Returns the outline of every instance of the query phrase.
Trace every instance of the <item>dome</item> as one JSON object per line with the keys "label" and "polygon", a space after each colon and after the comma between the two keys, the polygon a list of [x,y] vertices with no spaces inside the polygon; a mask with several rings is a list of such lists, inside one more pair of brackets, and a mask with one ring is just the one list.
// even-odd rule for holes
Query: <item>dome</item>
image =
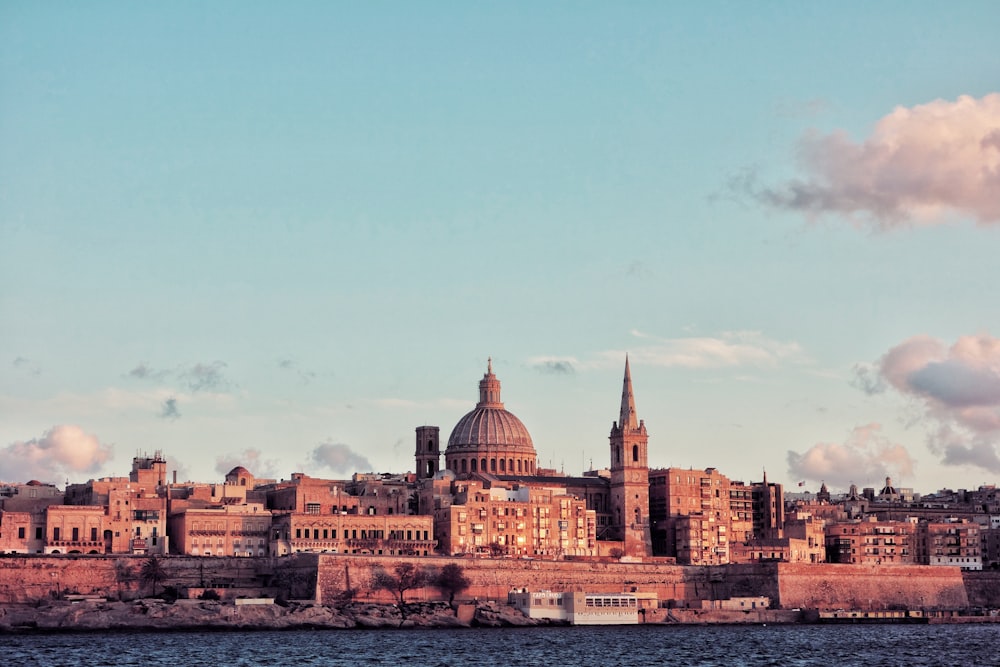
{"label": "dome", "polygon": [[492,371],[492,363],[490,359],[487,370],[479,384],[480,398],[474,409],[460,419],[450,434],[446,451],[446,468],[458,473],[474,472],[513,473],[534,473],[536,454],[530,434],[524,424],[512,413],[505,409],[500,399],[500,382]]}
{"label": "dome", "polygon": [[487,447],[493,445],[516,446],[533,450],[533,444],[529,433],[520,419],[507,410],[487,407],[479,407],[463,416],[456,425],[449,439],[448,449],[455,447]]}

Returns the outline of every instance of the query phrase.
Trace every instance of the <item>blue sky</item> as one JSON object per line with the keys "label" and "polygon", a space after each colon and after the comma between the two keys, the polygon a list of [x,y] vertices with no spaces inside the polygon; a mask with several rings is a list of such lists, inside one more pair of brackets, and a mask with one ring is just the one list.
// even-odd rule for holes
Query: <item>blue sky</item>
{"label": "blue sky", "polygon": [[262,478],[411,470],[414,427],[439,424],[443,438],[477,399],[477,384],[491,355],[507,407],[527,424],[542,464],[572,472],[608,464],[608,430],[617,415],[625,353],[631,356],[638,411],[649,427],[652,466],[716,467],[732,478],[832,486],[880,486],[885,476],[921,492],[994,483],[1000,471],[1000,334],[995,257],[1000,246],[1000,87],[996,3],[345,3],[7,3],[0,15],[0,479],[64,482],[127,472],[134,454],[162,449],[183,479],[214,480],[238,462]]}

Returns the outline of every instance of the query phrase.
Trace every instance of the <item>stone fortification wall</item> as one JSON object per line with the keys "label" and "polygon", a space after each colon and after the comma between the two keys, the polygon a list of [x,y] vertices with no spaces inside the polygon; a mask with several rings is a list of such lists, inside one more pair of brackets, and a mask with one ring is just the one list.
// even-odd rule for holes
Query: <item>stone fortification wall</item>
{"label": "stone fortification wall", "polygon": [[975,571],[963,572],[963,578],[968,592],[970,605],[974,607],[981,607],[993,609],[1000,609],[1000,571],[993,570]]}
{"label": "stone fortification wall", "polygon": [[[491,599],[505,601],[509,590],[522,587],[537,590],[612,592],[632,591],[656,593],[658,599],[687,601],[758,595],[777,597],[774,565],[737,565],[717,568],[687,567],[673,565],[608,562],[555,561],[507,559],[360,557],[341,555],[322,555],[319,561],[317,596],[321,601],[333,601],[350,588],[362,599],[390,601],[390,594],[371,590],[372,575],[380,568],[391,573],[398,563],[411,562],[419,567],[438,569],[449,563],[459,564],[472,585],[461,596],[468,599]],[[416,600],[435,599],[439,594],[434,588],[411,591],[406,598]]]}
{"label": "stone fortification wall", "polygon": [[[147,556],[62,555],[56,556],[32,555],[5,555],[0,558],[0,604],[30,602],[72,594],[97,595],[113,599],[133,599],[150,593],[150,583],[142,581],[140,574]],[[317,558],[314,554],[297,554],[281,558],[188,557],[172,556],[159,559],[165,575],[156,588],[159,593],[166,585],[180,589],[191,587],[230,588],[277,587],[290,597],[311,598],[315,590]]]}
{"label": "stone fortification wall", "polygon": [[969,600],[961,570],[956,567],[861,565],[850,566],[833,564],[778,564],[779,604],[784,608],[853,609],[932,608],[959,609],[969,607]]}
{"label": "stone fortification wall", "polygon": [[[167,574],[157,587],[159,592],[164,586],[238,588],[266,587],[290,598],[335,602],[350,588],[360,600],[391,601],[390,593],[371,590],[372,576],[379,567],[391,573],[401,561],[437,570],[449,563],[459,563],[472,584],[459,599],[506,600],[508,591],[517,588],[604,592],[631,591],[653,593],[661,600],[675,600],[675,606],[704,599],[765,596],[782,608],[856,609],[1000,607],[1000,572],[962,573],[958,568],[919,566],[869,566],[780,564],[772,563],[718,567],[688,567],[662,564],[429,557],[425,558],[296,554],[279,558],[169,557],[160,560]],[[0,604],[32,602],[69,594],[94,595],[126,600],[150,594],[150,586],[139,575],[146,557],[98,556],[6,556],[0,557]],[[441,593],[431,587],[407,592],[407,600],[441,600]]]}

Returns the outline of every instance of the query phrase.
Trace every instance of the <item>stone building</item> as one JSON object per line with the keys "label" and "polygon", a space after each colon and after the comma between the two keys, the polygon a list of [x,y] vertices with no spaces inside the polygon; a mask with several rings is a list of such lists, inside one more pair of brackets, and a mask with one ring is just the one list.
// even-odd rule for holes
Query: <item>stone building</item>
{"label": "stone building", "polygon": [[142,554],[163,554],[168,552],[167,526],[166,462],[160,452],[155,452],[153,456],[138,456],[133,459],[132,471],[128,477],[107,477],[78,484],[66,486],[65,501],[67,505],[97,507],[104,513],[100,537],[103,553]]}
{"label": "stone building", "polygon": [[916,556],[917,542],[917,519],[912,519],[901,521],[879,520],[874,517],[829,524],[824,528],[828,562],[846,564],[905,565],[919,563]]}
{"label": "stone building", "polygon": [[442,552],[452,555],[466,553],[473,554],[541,557],[598,556],[595,512],[587,508],[585,501],[567,493],[563,486],[488,486],[480,480],[467,479],[453,482],[447,490],[448,503],[439,503],[434,512],[434,531],[440,542]]}
{"label": "stone building", "polygon": [[[522,555],[615,555],[639,559],[652,555],[649,518],[648,436],[644,422],[637,418],[629,365],[626,361],[619,419],[613,423],[610,436],[610,468],[605,472],[592,472],[575,478],[537,467],[537,453],[527,427],[501,402],[501,384],[494,373],[491,359],[479,386],[479,400],[473,409],[459,420],[448,439],[443,470],[440,466],[439,428],[435,426],[421,426],[416,429],[415,461],[420,485],[415,511],[433,514],[442,552],[449,553],[492,551]],[[493,520],[493,511],[502,509],[490,503],[508,503],[503,509],[523,512],[516,522]],[[469,506],[475,504],[475,514],[485,511],[491,518],[489,526],[477,521],[474,533]],[[536,517],[540,522],[551,521],[553,525],[531,524]],[[510,525],[525,527],[511,531]]]}
{"label": "stone building", "polygon": [[918,563],[927,565],[956,566],[964,570],[983,570],[981,526],[966,519],[953,519],[946,521],[927,521],[919,523],[918,540]]}
{"label": "stone building", "polygon": [[271,524],[271,514],[261,503],[244,503],[240,504],[228,504],[210,507],[187,507],[170,515],[169,528],[175,553],[197,556],[269,556],[269,540]]}

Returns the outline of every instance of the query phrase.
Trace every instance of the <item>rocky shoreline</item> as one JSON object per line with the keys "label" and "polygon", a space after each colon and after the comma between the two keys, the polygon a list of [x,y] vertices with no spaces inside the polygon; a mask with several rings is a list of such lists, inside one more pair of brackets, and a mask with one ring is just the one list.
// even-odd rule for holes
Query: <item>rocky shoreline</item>
{"label": "rocky shoreline", "polygon": [[452,606],[444,602],[425,602],[401,605],[354,602],[334,606],[305,602],[290,602],[286,605],[270,604],[235,604],[231,601],[181,600],[171,603],[156,599],[142,599],[131,602],[103,601],[54,601],[36,605],[11,605],[0,607],[0,634],[106,631],[254,630],[389,628],[448,628],[533,626],[554,624],[549,621],[528,618],[513,607],[493,602],[484,602]]}

